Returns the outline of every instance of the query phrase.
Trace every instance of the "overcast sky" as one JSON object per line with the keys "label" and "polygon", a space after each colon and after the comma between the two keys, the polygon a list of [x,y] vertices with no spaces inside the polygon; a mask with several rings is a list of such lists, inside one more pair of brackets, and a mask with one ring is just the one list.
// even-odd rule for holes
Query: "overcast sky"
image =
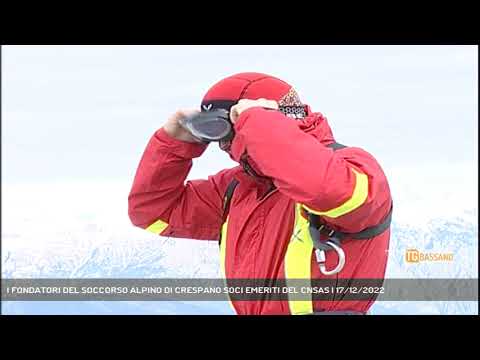
{"label": "overcast sky", "polygon": [[[327,116],[337,140],[345,144],[363,147],[377,157],[385,169],[405,169],[429,172],[441,183],[443,174],[460,170],[459,177],[477,177],[478,131],[478,51],[476,46],[3,46],[2,51],[2,181],[6,184],[109,180],[130,181],[148,139],[173,111],[181,107],[198,107],[202,96],[213,83],[230,74],[246,71],[265,72],[282,78],[296,87],[303,101]],[[195,163],[192,177],[202,177],[234,164],[215,146],[210,146],[205,156]]]}

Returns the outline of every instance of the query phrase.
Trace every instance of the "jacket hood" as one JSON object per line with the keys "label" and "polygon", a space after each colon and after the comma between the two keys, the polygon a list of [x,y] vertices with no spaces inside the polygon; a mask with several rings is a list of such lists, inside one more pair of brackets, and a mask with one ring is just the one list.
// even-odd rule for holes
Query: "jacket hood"
{"label": "jacket hood", "polygon": [[323,144],[328,145],[335,142],[334,136],[327,119],[321,112],[312,113],[310,107],[307,106],[308,110],[306,118],[298,120],[299,128],[303,131],[313,136]]}

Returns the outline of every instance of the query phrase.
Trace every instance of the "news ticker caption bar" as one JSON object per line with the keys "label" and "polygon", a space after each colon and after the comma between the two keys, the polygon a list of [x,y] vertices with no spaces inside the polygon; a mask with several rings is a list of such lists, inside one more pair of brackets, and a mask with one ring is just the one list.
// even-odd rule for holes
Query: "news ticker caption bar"
{"label": "news ticker caption bar", "polygon": [[316,301],[367,301],[371,300],[382,301],[478,301],[478,279],[363,279],[315,280],[311,281],[300,279],[294,280],[246,279],[169,279],[2,279],[2,301],[225,301],[228,297],[235,301],[267,301],[308,300],[312,298]]}

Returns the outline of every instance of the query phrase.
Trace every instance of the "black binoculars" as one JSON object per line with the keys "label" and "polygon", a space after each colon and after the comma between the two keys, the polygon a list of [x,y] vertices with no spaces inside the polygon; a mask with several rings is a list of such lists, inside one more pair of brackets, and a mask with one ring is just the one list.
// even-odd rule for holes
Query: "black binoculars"
{"label": "black binoculars", "polygon": [[205,143],[223,141],[227,141],[233,138],[233,125],[230,119],[229,112],[224,109],[218,109],[206,112],[202,112],[183,118],[179,123],[195,137]]}
{"label": "black binoculars", "polygon": [[[202,112],[186,117],[179,122],[186,129],[195,137],[205,143],[227,141],[233,139],[234,135],[234,130],[233,125],[230,119],[230,115],[228,110],[221,108],[210,111]],[[280,106],[278,110],[287,116],[298,119],[306,116],[306,111],[304,106]]]}

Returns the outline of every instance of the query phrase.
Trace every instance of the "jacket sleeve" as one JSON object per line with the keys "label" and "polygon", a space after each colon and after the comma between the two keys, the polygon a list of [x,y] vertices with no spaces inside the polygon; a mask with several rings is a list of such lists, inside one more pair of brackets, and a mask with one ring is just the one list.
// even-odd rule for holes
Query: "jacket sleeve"
{"label": "jacket sleeve", "polygon": [[342,227],[344,231],[355,232],[376,224],[385,216],[389,209],[391,200],[387,182],[382,170],[371,155],[359,148],[349,148],[335,152],[320,142],[320,140],[300,129],[296,120],[289,118],[278,111],[255,107],[242,112],[235,125],[236,135],[232,144],[232,155],[237,162],[243,154],[247,153],[261,172],[272,179],[279,191],[300,203],[307,209],[317,214],[328,218]]}
{"label": "jacket sleeve", "polygon": [[192,166],[192,159],[200,156],[206,150],[206,145],[189,143],[172,138],[161,128],[151,138],[141,158],[128,199],[128,213],[131,221],[134,225],[163,236],[210,240],[218,239],[221,223],[223,194],[231,177],[230,169],[224,170],[213,176],[209,176],[207,180],[195,180],[184,182]]}

